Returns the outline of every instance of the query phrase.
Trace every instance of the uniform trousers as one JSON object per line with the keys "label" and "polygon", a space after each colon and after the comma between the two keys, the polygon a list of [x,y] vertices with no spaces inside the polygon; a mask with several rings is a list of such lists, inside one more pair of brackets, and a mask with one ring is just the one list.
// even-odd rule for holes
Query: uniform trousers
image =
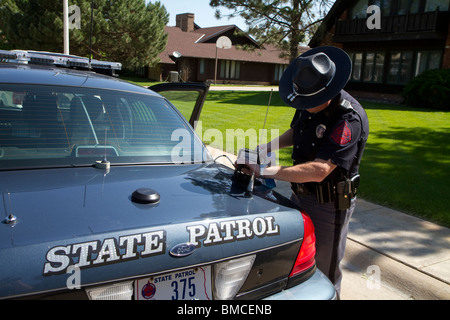
{"label": "uniform trousers", "polygon": [[315,195],[297,195],[293,193],[291,198],[311,219],[314,225],[316,238],[316,267],[328,277],[335,287],[338,297],[339,297],[341,289],[342,272],[340,263],[344,256],[344,254],[350,219],[354,211],[356,199],[352,199],[350,208],[343,211],[335,209],[334,203],[319,204]]}

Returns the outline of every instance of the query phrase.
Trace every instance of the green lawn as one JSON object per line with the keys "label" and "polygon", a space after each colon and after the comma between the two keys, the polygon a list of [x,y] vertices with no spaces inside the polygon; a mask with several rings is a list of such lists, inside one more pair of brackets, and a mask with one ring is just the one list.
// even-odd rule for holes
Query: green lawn
{"label": "green lawn", "polygon": [[405,211],[445,225],[450,227],[450,203],[449,199],[450,191],[450,112],[442,112],[425,109],[413,109],[400,106],[363,102],[370,121],[370,135],[361,167],[361,173],[363,180],[361,196],[365,199],[384,205]]}
{"label": "green lawn", "polygon": [[119,79],[124,80],[146,87],[148,87],[162,82],[151,81],[147,79],[139,77],[133,76],[125,76],[121,75]]}
{"label": "green lawn", "polygon": [[[450,112],[437,112],[425,109],[413,109],[399,106],[362,101],[370,120],[370,135],[361,166],[362,180],[360,190],[360,197],[373,202],[400,210],[450,227],[450,183]],[[251,139],[253,129],[257,134],[263,125],[270,92],[246,92],[210,91],[201,116],[201,126],[198,131],[206,143],[218,147],[223,147],[226,151],[235,153],[243,145],[241,141],[227,139],[226,131],[234,133],[238,128],[248,135],[244,146],[254,148],[259,137]],[[279,97],[278,93],[274,92],[266,126],[269,139],[275,138],[270,133],[282,133],[289,128],[290,122],[295,110],[285,106]],[[291,148],[279,152],[281,165],[290,165]],[[223,134],[221,142],[217,133],[216,129]]]}

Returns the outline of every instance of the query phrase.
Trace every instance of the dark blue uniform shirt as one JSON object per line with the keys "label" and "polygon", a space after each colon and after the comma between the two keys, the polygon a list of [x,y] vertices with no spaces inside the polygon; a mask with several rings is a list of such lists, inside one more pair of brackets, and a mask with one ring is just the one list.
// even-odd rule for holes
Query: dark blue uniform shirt
{"label": "dark blue uniform shirt", "polygon": [[[292,121],[291,126],[294,131],[294,141],[292,158],[295,164],[303,163],[319,159],[326,161],[330,160],[351,177],[355,176],[358,172],[360,159],[366,143],[369,131],[367,115],[361,105],[350,95],[346,92],[342,90],[331,102],[329,106],[324,110],[315,114],[311,113],[306,110],[297,110]],[[342,105],[345,98],[350,104]],[[332,175],[338,173],[333,171]]]}

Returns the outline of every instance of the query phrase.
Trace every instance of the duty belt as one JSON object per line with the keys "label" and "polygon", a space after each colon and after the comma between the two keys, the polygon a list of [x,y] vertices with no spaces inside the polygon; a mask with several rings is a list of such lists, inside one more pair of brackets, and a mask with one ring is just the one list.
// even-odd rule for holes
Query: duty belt
{"label": "duty belt", "polygon": [[357,175],[350,179],[346,178],[347,179],[335,182],[330,180],[326,180],[319,183],[291,183],[291,188],[296,195],[306,196],[307,195],[315,195],[319,204],[334,202],[337,210],[345,210],[350,208],[352,199],[356,197],[358,186],[359,188],[360,176]]}
{"label": "duty belt", "polygon": [[323,204],[324,203],[334,202],[335,198],[335,187],[332,181],[324,181],[320,183],[291,183],[291,188],[293,192],[297,195],[302,195],[304,196],[309,195],[315,195],[319,203]]}

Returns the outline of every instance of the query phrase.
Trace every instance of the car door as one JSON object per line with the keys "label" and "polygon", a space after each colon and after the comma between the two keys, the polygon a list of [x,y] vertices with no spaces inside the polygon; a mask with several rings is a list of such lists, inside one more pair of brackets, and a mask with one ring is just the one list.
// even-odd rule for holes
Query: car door
{"label": "car door", "polygon": [[194,129],[199,118],[207,95],[209,90],[209,84],[203,83],[163,83],[148,87],[149,89],[159,93],[168,99],[182,114],[189,122]]}

